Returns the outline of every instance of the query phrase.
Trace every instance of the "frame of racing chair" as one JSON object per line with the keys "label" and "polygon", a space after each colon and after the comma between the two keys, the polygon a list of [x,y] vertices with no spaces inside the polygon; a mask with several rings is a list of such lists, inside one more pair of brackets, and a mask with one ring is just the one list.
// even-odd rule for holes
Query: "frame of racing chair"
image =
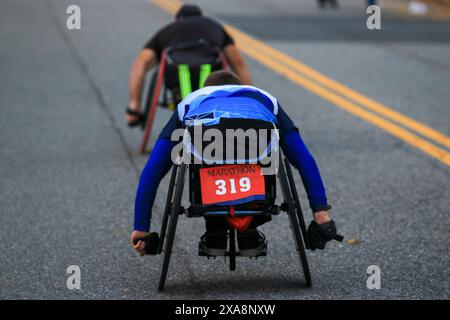
{"label": "frame of racing chair", "polygon": [[[307,236],[305,223],[290,164],[286,158],[282,162],[282,157],[280,152],[279,170],[277,174],[280,184],[284,201],[281,205],[277,205],[273,204],[268,211],[260,214],[268,214],[273,215],[278,214],[282,211],[287,213],[290,223],[290,225],[301,267],[304,275],[306,287],[309,288],[312,284],[310,272],[305,250],[310,248],[309,239]],[[189,164],[181,163],[173,167],[170,180],[166,203],[161,226],[159,243],[157,253],[158,254],[164,253],[163,261],[158,290],[163,291],[166,279],[172,251],[176,230],[179,215],[185,215],[188,217],[200,217],[207,214],[194,213],[188,208],[183,208],[181,204],[185,181],[186,171]],[[225,256],[229,256],[229,267],[230,271],[234,271],[236,267],[236,257],[240,255],[236,252],[235,233],[235,229],[229,227],[228,250]],[[238,215],[238,209],[235,214]],[[227,212],[222,215],[226,216]]]}
{"label": "frame of racing chair", "polygon": [[[168,48],[163,50],[161,55],[161,59],[157,71],[152,74],[147,92],[147,96],[145,104],[144,115],[144,120],[141,127],[144,131],[143,137],[141,142],[140,149],[141,154],[145,154],[147,146],[151,133],[154,119],[158,105],[167,106],[167,96],[166,91],[164,93],[163,101],[159,101],[165,78],[166,65],[169,63],[174,64],[166,59],[172,48]],[[220,60],[223,69],[228,69],[228,63],[222,51],[220,53]],[[163,90],[171,90],[167,88],[164,88]]]}

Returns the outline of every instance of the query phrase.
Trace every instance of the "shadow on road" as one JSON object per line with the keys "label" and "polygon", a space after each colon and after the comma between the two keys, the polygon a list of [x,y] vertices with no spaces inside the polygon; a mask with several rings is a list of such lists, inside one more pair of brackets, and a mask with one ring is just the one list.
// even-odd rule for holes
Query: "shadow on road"
{"label": "shadow on road", "polygon": [[212,284],[210,279],[181,282],[176,283],[168,281],[166,285],[163,293],[170,295],[175,294],[178,292],[190,292],[194,293],[199,291],[203,294],[210,295],[218,295],[222,294],[227,295],[239,295],[243,293],[253,294],[270,292],[274,294],[287,294],[299,293],[299,290],[308,290],[301,276],[294,278],[278,278],[248,277],[236,279],[229,279],[217,280]]}

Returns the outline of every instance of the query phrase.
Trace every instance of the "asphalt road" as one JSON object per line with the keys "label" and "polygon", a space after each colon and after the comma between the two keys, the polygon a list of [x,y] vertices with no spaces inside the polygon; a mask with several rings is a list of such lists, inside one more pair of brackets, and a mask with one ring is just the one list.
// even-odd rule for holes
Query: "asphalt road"
{"label": "asphalt road", "polygon": [[[337,225],[346,238],[361,240],[359,244],[331,243],[325,251],[308,253],[314,285],[305,290],[286,216],[279,216],[262,228],[269,241],[269,256],[258,260],[238,259],[236,272],[229,272],[223,259],[207,260],[196,255],[198,238],[204,232],[200,219],[180,219],[165,292],[156,291],[162,256],[140,258],[132,250],[128,241],[132,225],[134,200],[139,174],[147,158],[137,153],[142,132],[126,128],[123,116],[128,94],[127,83],[129,68],[137,52],[154,32],[172,19],[171,15],[145,0],[109,1],[3,0],[0,8],[0,299],[19,299],[300,299],[449,298],[449,238],[450,172],[449,167],[372,125],[351,115],[248,58],[255,84],[273,93],[295,121],[320,166]],[[363,11],[351,0],[344,2],[341,11],[320,13],[313,3],[286,1],[193,1],[202,5],[205,11],[233,25],[346,85],[450,136],[450,65],[449,24],[430,21],[406,26],[401,17],[389,16],[387,26],[402,26],[392,28],[395,38],[367,40],[359,34],[352,39],[350,29],[331,27],[355,25]],[[68,30],[65,26],[66,6],[79,3],[82,11],[82,30]],[[70,264],[81,267],[81,290],[68,290],[66,269]],[[168,180],[162,182],[154,208],[153,226],[159,228]],[[381,270],[381,290],[368,290],[366,268],[377,264]],[[156,114],[155,131],[159,131],[171,114],[162,109]],[[309,216],[305,199],[302,195],[304,211]],[[434,36],[423,37],[422,28]]]}

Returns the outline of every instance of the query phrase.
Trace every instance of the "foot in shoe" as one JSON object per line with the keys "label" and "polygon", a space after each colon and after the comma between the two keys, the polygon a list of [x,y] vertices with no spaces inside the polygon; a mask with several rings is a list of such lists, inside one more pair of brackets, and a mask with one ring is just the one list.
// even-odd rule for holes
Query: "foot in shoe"
{"label": "foot in shoe", "polygon": [[210,256],[224,256],[226,252],[227,242],[227,237],[226,233],[212,232],[207,232],[201,236],[200,243],[200,250],[206,254]]}
{"label": "foot in shoe", "polygon": [[267,247],[265,237],[263,233],[256,229],[250,229],[243,232],[237,232],[237,236],[239,251],[239,255],[244,256],[256,256],[262,253]]}

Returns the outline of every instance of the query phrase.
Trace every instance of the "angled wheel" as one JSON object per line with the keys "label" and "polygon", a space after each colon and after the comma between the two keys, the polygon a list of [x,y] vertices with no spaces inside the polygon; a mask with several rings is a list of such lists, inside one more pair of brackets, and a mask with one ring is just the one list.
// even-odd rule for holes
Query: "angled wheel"
{"label": "angled wheel", "polygon": [[170,181],[169,188],[167,196],[165,208],[162,221],[160,235],[160,239],[158,249],[156,253],[161,254],[167,229],[167,225],[170,214],[171,204],[172,206],[173,195],[178,167],[179,166],[174,166],[172,170]]}
{"label": "angled wheel", "polygon": [[182,197],[184,185],[184,181],[186,169],[186,164],[180,164],[179,172],[177,176],[175,189],[174,194],[174,199],[171,210],[167,236],[163,261],[163,264],[160,279],[158,290],[161,291],[164,289],[165,282],[169,265],[172,250],[176,229],[178,218],[180,211]]}
{"label": "angled wheel", "polygon": [[230,227],[229,230],[229,267],[230,271],[235,271],[236,269],[236,242],[235,238],[236,232],[234,228]]}
{"label": "angled wheel", "polygon": [[161,59],[157,73],[155,88],[150,100],[150,108],[148,112],[147,118],[144,123],[145,127],[143,137],[141,143],[140,150],[141,154],[145,154],[147,145],[152,129],[153,122],[156,112],[157,107],[159,100],[159,96],[163,83],[164,76],[165,72],[166,61],[165,56],[165,51],[162,51]]}
{"label": "angled wheel", "polygon": [[157,82],[158,71],[155,71],[152,75],[150,81],[148,89],[147,94],[144,111],[143,116],[143,120],[141,123],[141,130],[144,130],[147,122],[148,117],[151,107],[154,93],[155,93],[156,82]]}
{"label": "angled wheel", "polygon": [[281,187],[286,205],[287,205],[287,212],[289,219],[294,240],[296,244],[296,248],[298,253],[301,266],[302,267],[305,279],[306,287],[311,287],[312,283],[309,267],[299,225],[295,210],[295,205],[292,196],[287,178],[285,169],[284,164],[280,160],[279,173],[278,172]]}
{"label": "angled wheel", "polygon": [[287,176],[293,199],[295,203],[296,210],[302,236],[306,249],[310,249],[310,245],[308,236],[307,235],[306,225],[304,219],[304,218],[299,199],[293,176],[291,167],[287,159],[285,157],[284,161],[286,169]]}

